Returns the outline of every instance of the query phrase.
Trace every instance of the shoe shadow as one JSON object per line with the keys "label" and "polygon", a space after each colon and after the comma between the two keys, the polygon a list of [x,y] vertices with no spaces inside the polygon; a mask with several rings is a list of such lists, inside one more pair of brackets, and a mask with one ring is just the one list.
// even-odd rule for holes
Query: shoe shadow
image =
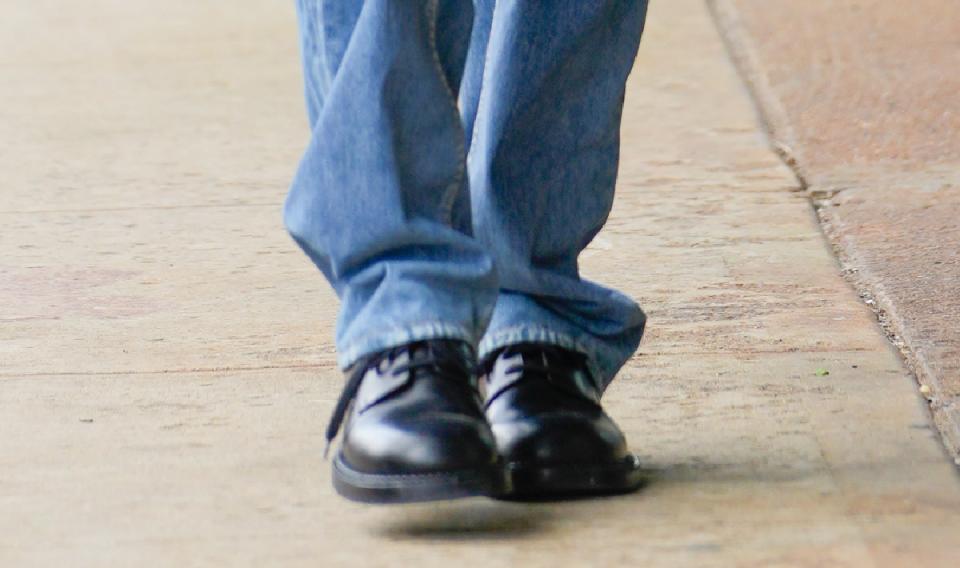
{"label": "shoe shadow", "polygon": [[421,505],[411,505],[392,508],[375,530],[380,536],[395,539],[464,541],[522,539],[544,531],[548,517],[547,511],[506,502],[477,499],[469,499]]}
{"label": "shoe shadow", "polygon": [[472,499],[395,507],[386,512],[375,530],[380,536],[393,539],[464,541],[478,541],[519,540],[546,532],[560,520],[572,514],[569,508],[632,496],[637,499],[649,485],[656,482],[661,474],[659,470],[644,471],[644,482],[637,490],[627,493],[585,494],[572,494],[557,496],[502,499],[498,500]]}

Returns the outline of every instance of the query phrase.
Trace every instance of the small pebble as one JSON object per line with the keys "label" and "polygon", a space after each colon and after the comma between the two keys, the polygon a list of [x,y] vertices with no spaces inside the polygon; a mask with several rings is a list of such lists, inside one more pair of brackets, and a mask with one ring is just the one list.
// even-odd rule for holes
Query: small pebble
{"label": "small pebble", "polygon": [[921,385],[919,390],[921,394],[925,395],[925,396],[930,394],[931,390],[929,386],[927,385]]}

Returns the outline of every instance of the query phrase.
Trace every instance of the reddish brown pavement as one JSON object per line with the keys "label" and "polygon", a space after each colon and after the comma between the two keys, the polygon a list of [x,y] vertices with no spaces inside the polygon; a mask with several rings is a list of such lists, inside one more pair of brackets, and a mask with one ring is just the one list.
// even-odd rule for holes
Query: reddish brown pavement
{"label": "reddish brown pavement", "polygon": [[955,457],[960,459],[960,228],[960,3],[950,0],[841,0],[826,2],[798,2],[790,0],[713,0],[714,12],[734,54],[753,89],[779,152],[794,167],[817,204],[821,220],[848,273],[907,359],[931,405],[937,423]]}

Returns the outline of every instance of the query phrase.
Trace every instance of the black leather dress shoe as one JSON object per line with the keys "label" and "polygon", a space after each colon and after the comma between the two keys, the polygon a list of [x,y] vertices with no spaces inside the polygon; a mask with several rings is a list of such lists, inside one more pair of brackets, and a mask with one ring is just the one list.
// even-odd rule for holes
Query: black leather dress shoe
{"label": "black leather dress shoe", "polygon": [[327,430],[328,444],[334,439],[348,413],[342,443],[333,465],[333,479],[336,490],[344,497],[361,502],[391,503],[424,501],[503,493],[508,480],[497,453],[494,439],[483,412],[470,348],[463,342],[439,340],[419,342],[375,355],[355,365]]}
{"label": "black leather dress shoe", "polygon": [[643,482],[638,459],[628,452],[624,435],[617,425],[603,410],[600,404],[601,391],[588,372],[585,356],[549,345],[524,344],[505,348],[488,361],[486,415],[492,427],[501,456],[505,461],[511,477],[512,491],[505,497],[519,499],[538,499],[597,494],[622,493],[636,490]]}

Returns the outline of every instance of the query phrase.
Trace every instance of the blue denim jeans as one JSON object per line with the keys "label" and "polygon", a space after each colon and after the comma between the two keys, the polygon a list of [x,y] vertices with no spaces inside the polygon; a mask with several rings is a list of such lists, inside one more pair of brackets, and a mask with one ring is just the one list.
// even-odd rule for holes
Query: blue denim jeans
{"label": "blue denim jeans", "polygon": [[332,285],[342,301],[336,336],[340,365],[345,369],[365,355],[413,341],[437,338],[459,338],[476,346],[481,358],[509,344],[537,341],[583,352],[597,381],[605,387],[638,346],[646,322],[642,310],[627,296],[580,277],[577,257],[605,223],[612,204],[619,157],[619,135],[626,79],[636,56],[646,14],[647,0],[298,0],[307,103],[313,134],[285,202],[285,223],[291,234]]}

